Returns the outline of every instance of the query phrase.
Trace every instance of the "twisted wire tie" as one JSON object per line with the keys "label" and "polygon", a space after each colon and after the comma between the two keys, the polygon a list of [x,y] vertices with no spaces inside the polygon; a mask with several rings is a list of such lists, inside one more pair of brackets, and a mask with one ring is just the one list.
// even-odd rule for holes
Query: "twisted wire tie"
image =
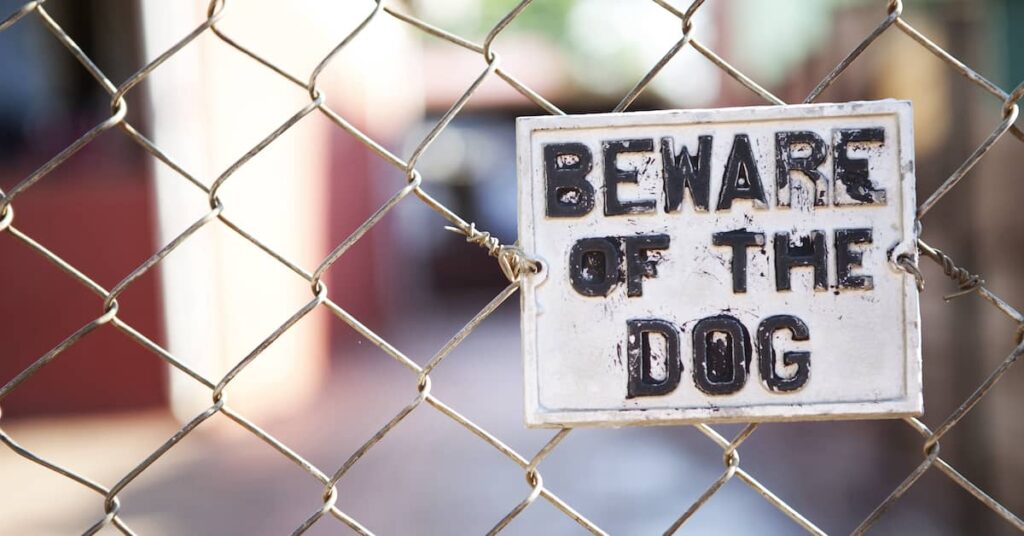
{"label": "twisted wire tie", "polygon": [[960,291],[944,296],[944,300],[949,301],[953,299],[976,291],[984,284],[984,280],[978,275],[972,273],[962,267],[958,267],[950,257],[940,250],[928,247],[920,248],[921,253],[927,256],[941,265],[944,274],[954,280],[958,285]]}
{"label": "twisted wire tie", "polygon": [[445,226],[445,230],[465,236],[467,242],[475,244],[487,250],[489,255],[496,258],[503,273],[510,282],[516,282],[525,274],[538,272],[540,268],[539,264],[528,256],[518,245],[502,245],[497,237],[493,236],[488,232],[477,229],[474,222],[465,227]]}

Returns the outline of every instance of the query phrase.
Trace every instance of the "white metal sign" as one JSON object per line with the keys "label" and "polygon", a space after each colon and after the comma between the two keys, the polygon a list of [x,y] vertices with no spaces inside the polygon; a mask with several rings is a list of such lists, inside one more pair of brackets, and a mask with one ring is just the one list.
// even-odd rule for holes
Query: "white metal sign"
{"label": "white metal sign", "polygon": [[913,279],[895,263],[899,254],[915,255],[915,192],[911,103],[890,101],[556,117],[527,117],[518,119],[519,233],[521,248],[542,262],[542,271],[527,278],[522,295],[526,420],[530,426],[585,425],[897,417],[922,412],[918,294]]}

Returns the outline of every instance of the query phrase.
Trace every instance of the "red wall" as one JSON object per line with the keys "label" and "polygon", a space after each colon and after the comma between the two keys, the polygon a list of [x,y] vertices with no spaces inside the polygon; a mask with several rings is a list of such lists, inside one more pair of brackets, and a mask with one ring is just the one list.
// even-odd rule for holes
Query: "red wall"
{"label": "red wall", "polygon": [[[396,191],[402,187],[401,173],[389,167],[354,137],[338,128],[331,128],[329,141],[330,153],[328,192],[329,205],[327,210],[329,251],[342,242],[388,198],[388,189]],[[327,282],[331,298],[365,324],[374,327],[386,317],[381,297],[378,291],[384,279],[392,275],[380,261],[380,247],[388,242],[392,222],[386,217],[340,257],[328,272]],[[340,320],[331,321],[332,340],[337,344],[346,344],[362,338]],[[373,180],[383,181],[385,188],[376,189]]]}
{"label": "red wall", "polygon": [[[14,200],[14,226],[66,260],[109,290],[157,250],[152,186],[145,159],[118,151],[116,143],[105,146],[98,140],[45,177]],[[29,415],[81,413],[167,406],[167,375],[177,371],[112,326],[104,324],[70,347],[0,402],[5,418]],[[0,232],[0,386],[8,381],[71,334],[102,314],[102,299],[7,232]],[[376,156],[350,135],[333,128],[330,135],[331,159],[328,199],[329,251],[360,225],[401,183],[400,173],[389,169],[383,178]],[[331,297],[362,321],[374,327],[386,317],[378,290],[383,279],[394,276],[379,265],[379,247],[387,241],[391,222],[385,219],[339,259],[327,274]],[[120,318],[160,345],[164,343],[157,265],[134,283],[119,297]],[[8,164],[0,168],[0,184],[7,191],[35,167]],[[360,337],[340,321],[330,323],[335,343],[352,342]],[[373,178],[388,181],[387,191],[375,191]]]}
{"label": "red wall", "polygon": [[[151,183],[143,164],[122,163],[116,158],[103,159],[76,156],[15,199],[14,226],[63,258],[109,290],[156,250]],[[5,418],[33,414],[78,413],[167,405],[166,375],[169,366],[110,325],[101,326],[62,353],[1,401]],[[0,232],[0,383],[4,384],[79,328],[102,314],[102,299],[7,232]],[[162,343],[156,268],[128,287],[120,299],[119,317],[156,342]],[[1,181],[8,189],[22,174]]]}

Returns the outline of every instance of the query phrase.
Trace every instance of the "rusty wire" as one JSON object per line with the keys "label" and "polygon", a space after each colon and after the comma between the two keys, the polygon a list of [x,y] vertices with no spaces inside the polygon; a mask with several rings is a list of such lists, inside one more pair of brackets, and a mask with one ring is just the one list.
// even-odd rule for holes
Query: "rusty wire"
{"label": "rusty wire", "polygon": [[[111,96],[111,114],[7,192],[0,191],[0,232],[6,232],[102,299],[98,316],[74,332],[0,388],[0,402],[37,371],[100,326],[109,323],[140,345],[211,391],[211,404],[112,486],[104,486],[70,469],[51,462],[23,447],[0,428],[0,442],[20,456],[104,496],[104,509],[86,535],[111,525],[124,534],[135,534],[121,515],[119,492],[206,420],[219,412],[270,446],[324,486],[321,504],[311,504],[309,516],[294,532],[299,535],[324,518],[334,519],[361,535],[373,532],[339,508],[337,484],[362,457],[410,414],[425,405],[450,418],[523,469],[528,488],[524,496],[489,532],[497,534],[540,497],[593,534],[606,534],[599,527],[556,495],[544,482],[539,465],[572,431],[568,428],[559,429],[538,453],[527,458],[432,394],[430,374],[456,346],[515,292],[538,265],[514,245],[504,245],[433,198],[421,187],[422,177],[414,165],[488,77],[497,76],[548,114],[563,114],[559,108],[502,68],[495,42],[502,32],[532,1],[522,0],[490,29],[483,44],[474,43],[385,4],[384,0],[368,1],[368,15],[319,62],[307,78],[293,75],[231,38],[215,25],[225,13],[225,0],[212,0],[203,23],[119,85],[114,84],[45,10],[43,0],[27,3],[0,22],[0,32],[34,15]],[[418,379],[410,401],[332,473],[317,467],[226,404],[229,384],[271,344],[306,315],[322,306],[405,367]],[[210,210],[109,290],[16,227],[14,200],[103,132],[118,129],[208,197]],[[412,195],[447,220],[450,229],[466,237],[468,243],[483,248],[496,258],[510,283],[459,331],[424,365],[419,365],[332,300],[321,278],[328,268],[402,200]],[[118,298],[124,290],[202,228],[220,222],[310,284],[311,298],[220,379],[208,379],[118,317]],[[233,223],[217,192],[235,172],[295,124],[318,112],[407,176],[407,183],[322,260],[311,274]],[[206,32],[308,93],[310,101],[223,172],[207,187],[126,121],[130,91],[185,46]],[[317,83],[320,74],[343,49],[384,14],[448,43],[481,55],[481,72],[406,159],[394,154],[329,107]],[[1001,114],[993,131],[942,185],[927,197],[917,210],[920,219],[952,190],[1008,131],[1024,142],[1024,134],[1014,124],[1024,83],[1007,93],[937,45],[903,19],[901,0],[888,0],[879,14],[881,19],[872,31],[817,84],[803,102],[813,102],[829,88],[879,36],[895,27],[987,93],[1001,101]],[[939,442],[991,389],[1024,352],[1024,344],[1018,339],[1009,355],[960,406],[933,431],[917,418],[904,419],[907,425],[922,436],[922,459],[919,466],[852,531],[858,535],[869,529],[927,471],[933,466],[1017,529],[1024,531],[1024,522],[940,457]],[[825,534],[820,528],[740,466],[739,448],[761,425],[752,422],[730,441],[704,423],[694,427],[720,448],[725,469],[665,532],[674,533],[731,479],[738,478],[810,534]],[[683,11],[666,0],[652,0],[680,23],[681,37],[626,94],[613,110],[625,111],[674,57],[689,47],[771,105],[785,103],[695,38],[693,17],[705,1],[695,0]],[[1024,333],[1024,315],[988,289],[981,277],[965,271],[942,252],[920,241],[919,252],[936,261],[964,292],[974,292],[1000,310]],[[916,256],[905,256],[898,265],[923,282]]]}

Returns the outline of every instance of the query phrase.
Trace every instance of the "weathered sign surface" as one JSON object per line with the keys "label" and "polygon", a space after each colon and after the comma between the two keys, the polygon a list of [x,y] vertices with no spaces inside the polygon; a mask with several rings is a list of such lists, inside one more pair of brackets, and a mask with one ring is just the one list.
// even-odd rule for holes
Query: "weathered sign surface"
{"label": "weathered sign surface", "polygon": [[918,294],[913,279],[895,263],[900,254],[915,254],[915,191],[911,103],[893,100],[856,103],[552,117],[523,117],[517,122],[520,246],[543,264],[523,285],[522,304],[526,421],[531,426],[584,425],[897,417],[922,412]]}

